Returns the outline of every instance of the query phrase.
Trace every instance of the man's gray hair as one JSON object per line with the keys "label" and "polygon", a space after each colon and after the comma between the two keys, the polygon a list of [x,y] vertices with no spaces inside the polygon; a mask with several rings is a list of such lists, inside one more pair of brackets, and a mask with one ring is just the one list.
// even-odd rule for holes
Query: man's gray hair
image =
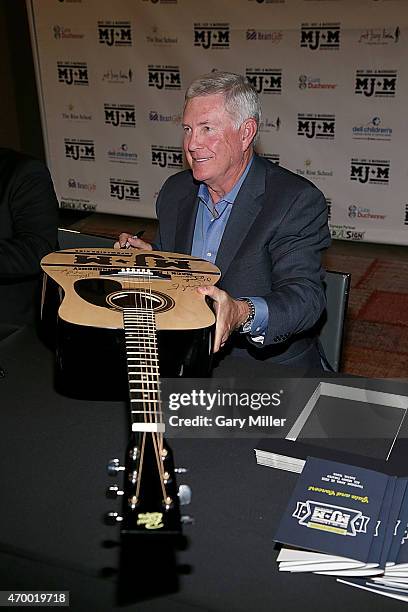
{"label": "man's gray hair", "polygon": [[203,75],[191,83],[186,92],[185,97],[185,104],[191,99],[196,97],[220,93],[224,94],[226,111],[231,115],[236,130],[247,118],[254,118],[259,126],[261,119],[261,109],[258,94],[246,78],[241,75],[233,73],[220,71],[214,71],[214,72]]}

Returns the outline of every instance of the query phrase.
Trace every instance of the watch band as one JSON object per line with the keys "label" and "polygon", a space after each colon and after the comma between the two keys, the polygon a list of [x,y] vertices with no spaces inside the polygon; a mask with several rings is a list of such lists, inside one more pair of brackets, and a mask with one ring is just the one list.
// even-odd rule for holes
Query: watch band
{"label": "watch band", "polygon": [[241,301],[245,301],[248,303],[249,307],[249,313],[247,318],[243,323],[237,330],[241,333],[249,333],[251,329],[252,324],[255,317],[256,312],[254,303],[248,298],[237,298]]}

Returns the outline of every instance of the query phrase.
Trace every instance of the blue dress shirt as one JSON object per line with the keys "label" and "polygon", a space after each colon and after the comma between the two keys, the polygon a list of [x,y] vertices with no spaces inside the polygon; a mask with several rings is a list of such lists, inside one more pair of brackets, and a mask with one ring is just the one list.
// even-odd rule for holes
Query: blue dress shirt
{"label": "blue dress shirt", "polygon": [[[220,243],[237,195],[250,169],[253,159],[252,157],[243,173],[230,191],[218,202],[214,205],[207,187],[204,183],[200,184],[198,195],[199,203],[195,225],[191,254],[202,259],[215,263]],[[255,316],[249,332],[254,340],[258,342],[263,342],[263,336],[267,330],[269,315],[266,302],[262,297],[242,296],[250,298],[255,307]]]}

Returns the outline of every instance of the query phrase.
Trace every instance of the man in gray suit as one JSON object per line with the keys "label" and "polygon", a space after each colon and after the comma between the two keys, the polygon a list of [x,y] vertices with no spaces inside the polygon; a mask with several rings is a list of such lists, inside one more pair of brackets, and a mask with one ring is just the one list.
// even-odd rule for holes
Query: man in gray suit
{"label": "man in gray suit", "polygon": [[[323,194],[309,181],[256,155],[254,149],[261,113],[257,93],[244,77],[232,73],[214,72],[195,80],[186,92],[182,124],[184,132],[184,151],[191,170],[184,171],[170,177],[161,189],[157,202],[159,229],[154,249],[188,253],[213,262],[221,269],[222,277],[217,287],[202,287],[198,291],[212,299],[217,318],[214,352],[232,350],[236,354],[292,366],[320,368],[321,358],[314,328],[326,306],[323,286],[324,272],[321,266],[321,251],[330,245],[326,204]],[[146,242],[122,232],[117,247],[152,248]]]}

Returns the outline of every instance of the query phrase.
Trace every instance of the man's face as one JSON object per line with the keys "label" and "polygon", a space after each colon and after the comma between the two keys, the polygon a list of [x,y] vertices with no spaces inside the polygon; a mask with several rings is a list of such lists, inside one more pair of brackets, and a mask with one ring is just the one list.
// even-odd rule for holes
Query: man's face
{"label": "man's face", "polygon": [[183,116],[184,143],[184,151],[188,162],[192,170],[195,179],[205,183],[216,190],[225,188],[225,192],[229,191],[241,173],[246,164],[245,151],[248,147],[243,141],[241,128],[237,129],[234,128],[231,116],[226,110],[224,104],[224,95],[220,93],[192,98],[186,104]]}

